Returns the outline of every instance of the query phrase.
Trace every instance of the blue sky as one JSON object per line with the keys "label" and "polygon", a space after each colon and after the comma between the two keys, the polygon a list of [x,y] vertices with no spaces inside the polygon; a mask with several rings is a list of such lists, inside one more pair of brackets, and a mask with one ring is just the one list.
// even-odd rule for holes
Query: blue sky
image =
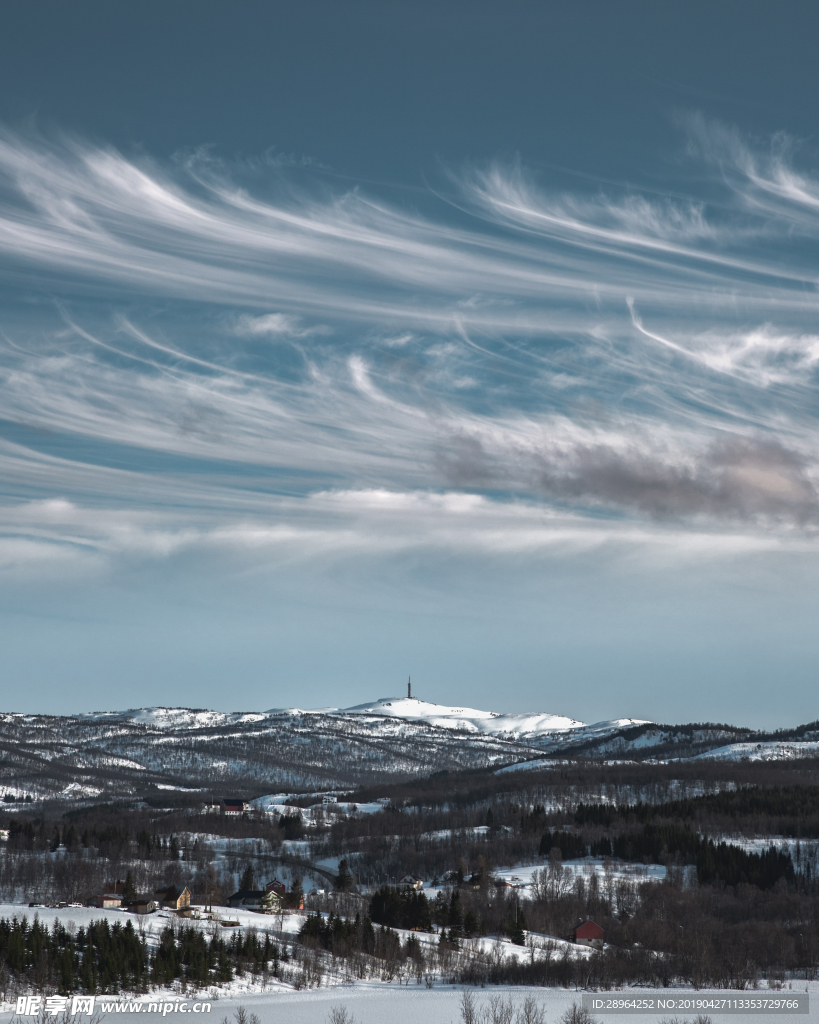
{"label": "blue sky", "polygon": [[779,726],[816,718],[819,485],[817,400],[819,207],[813,7],[742,4],[235,4],[20,4],[3,12],[0,36],[0,669],[5,709],[65,712],[163,703],[227,708],[350,705],[400,690],[410,672],[425,699],[506,710],[545,710],[591,721],[618,716]]}

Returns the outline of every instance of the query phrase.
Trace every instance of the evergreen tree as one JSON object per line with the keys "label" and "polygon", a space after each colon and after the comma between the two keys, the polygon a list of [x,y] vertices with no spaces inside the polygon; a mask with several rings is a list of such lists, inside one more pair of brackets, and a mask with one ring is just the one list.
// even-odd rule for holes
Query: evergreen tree
{"label": "evergreen tree", "polygon": [[136,898],[136,890],[131,870],[129,870],[126,875],[125,885],[123,895],[123,902],[127,904]]}
{"label": "evergreen tree", "polygon": [[240,890],[253,891],[256,887],[254,871],[251,863],[247,863],[246,867],[242,875],[239,887]]}
{"label": "evergreen tree", "polygon": [[346,891],[352,887],[353,883],[353,877],[349,869],[348,862],[346,859],[342,859],[339,864],[338,875],[336,879],[336,888],[340,891]]}
{"label": "evergreen tree", "polygon": [[455,890],[452,894],[450,902],[449,915],[449,920],[450,930],[460,932],[463,928],[463,916],[459,891]]}
{"label": "evergreen tree", "polygon": [[513,943],[521,946],[525,946],[525,920],[523,912],[517,900],[516,899],[514,905],[511,909],[510,915],[511,919],[509,931],[511,940]]}
{"label": "evergreen tree", "polygon": [[295,909],[299,909],[303,901],[303,887],[300,879],[296,876],[293,880],[290,890],[285,897],[285,904],[288,908]]}

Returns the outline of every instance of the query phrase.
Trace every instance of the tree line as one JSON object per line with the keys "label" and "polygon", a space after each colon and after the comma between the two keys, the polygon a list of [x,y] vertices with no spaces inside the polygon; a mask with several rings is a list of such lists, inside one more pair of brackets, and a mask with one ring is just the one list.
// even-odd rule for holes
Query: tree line
{"label": "tree line", "polygon": [[40,992],[115,994],[126,992],[144,993],[154,986],[170,986],[176,981],[193,988],[226,983],[242,975],[279,977],[291,958],[286,944],[277,943],[267,931],[260,936],[255,929],[237,930],[226,939],[218,931],[209,936],[200,929],[188,924],[169,925],[161,931],[157,947],[151,950],[131,922],[109,924],[105,918],[71,932],[57,920],[50,929],[36,917],[33,922],[15,917],[0,919],[0,994],[4,1000],[10,992],[29,986]]}

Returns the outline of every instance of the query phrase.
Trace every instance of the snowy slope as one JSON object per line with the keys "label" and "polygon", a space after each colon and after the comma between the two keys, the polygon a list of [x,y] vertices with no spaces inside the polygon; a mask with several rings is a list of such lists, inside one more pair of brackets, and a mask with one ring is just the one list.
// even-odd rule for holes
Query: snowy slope
{"label": "snowy slope", "polygon": [[338,714],[351,715],[377,715],[416,720],[421,719],[434,726],[518,739],[558,732],[562,733],[579,728],[585,728],[584,723],[564,716],[541,713],[506,714],[469,708],[439,705],[414,698],[401,697],[397,698],[382,698],[376,701],[340,710]]}
{"label": "snowy slope", "polygon": [[243,723],[261,721],[267,717],[267,713],[228,713],[202,709],[155,707],[133,709],[123,712],[96,712],[77,715],[77,718],[100,722],[127,719],[139,724],[162,729],[180,729],[184,730],[210,728]]}
{"label": "snowy slope", "polygon": [[[554,740],[562,744],[569,740],[583,742],[601,739],[621,729],[646,723],[641,720],[623,718],[589,725],[569,717],[541,712],[525,713],[503,713],[466,707],[439,705],[415,698],[399,697],[385,697],[375,701],[346,708],[274,708],[264,712],[230,713],[198,709],[154,707],[130,710],[126,712],[103,712],[76,716],[82,719],[100,722],[128,719],[135,723],[155,729],[182,731],[220,728],[260,723],[284,716],[320,716],[349,717],[361,723],[368,718],[400,719],[428,726],[522,742]],[[377,722],[373,722],[370,727],[377,733]]]}
{"label": "snowy slope", "polygon": [[439,705],[408,697],[392,697],[340,710],[334,713],[341,715],[385,716],[425,722],[431,726],[496,737],[532,745],[541,750],[551,750],[579,744],[598,743],[622,730],[641,725],[652,724],[643,720],[627,718],[604,721],[589,725],[569,717],[545,713],[498,713],[470,708]]}
{"label": "snowy slope", "polygon": [[819,757],[819,741],[769,741],[756,743],[752,742],[734,743],[700,754],[697,759],[748,761],[777,761]]}

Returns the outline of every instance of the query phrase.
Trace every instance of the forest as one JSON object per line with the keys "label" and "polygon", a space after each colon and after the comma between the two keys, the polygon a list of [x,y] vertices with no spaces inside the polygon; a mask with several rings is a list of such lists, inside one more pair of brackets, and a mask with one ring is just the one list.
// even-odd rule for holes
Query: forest
{"label": "forest", "polygon": [[[136,891],[148,894],[168,884],[188,884],[194,904],[224,905],[232,892],[280,875],[306,892],[304,922],[297,933],[273,940],[261,925],[258,934],[212,932],[174,921],[156,946],[148,948],[130,921],[110,926],[103,920],[84,930],[33,928],[7,912],[0,930],[0,977],[7,986],[24,973],[45,985],[107,991],[112,984],[140,990],[155,984],[218,985],[242,972],[311,986],[329,971],[351,976],[447,978],[480,984],[511,983],[610,986],[630,983],[734,986],[815,977],[819,964],[819,766],[814,762],[750,765],[614,765],[558,761],[547,769],[504,773],[481,771],[439,773],[400,784],[326,794],[293,793],[275,815],[253,810],[238,818],[208,812],[193,799],[175,795],[163,804],[89,804],[50,812],[18,803],[0,825],[8,834],[0,849],[0,897],[6,904],[84,903],[127,874]],[[605,931],[605,948],[582,958],[567,956],[565,939],[581,920],[593,919]],[[491,956],[483,942],[502,938],[526,952],[515,960]],[[528,867],[527,884],[509,883],[510,870]],[[407,874],[423,880],[423,891],[397,884]],[[316,865],[338,863],[333,872]]]}

